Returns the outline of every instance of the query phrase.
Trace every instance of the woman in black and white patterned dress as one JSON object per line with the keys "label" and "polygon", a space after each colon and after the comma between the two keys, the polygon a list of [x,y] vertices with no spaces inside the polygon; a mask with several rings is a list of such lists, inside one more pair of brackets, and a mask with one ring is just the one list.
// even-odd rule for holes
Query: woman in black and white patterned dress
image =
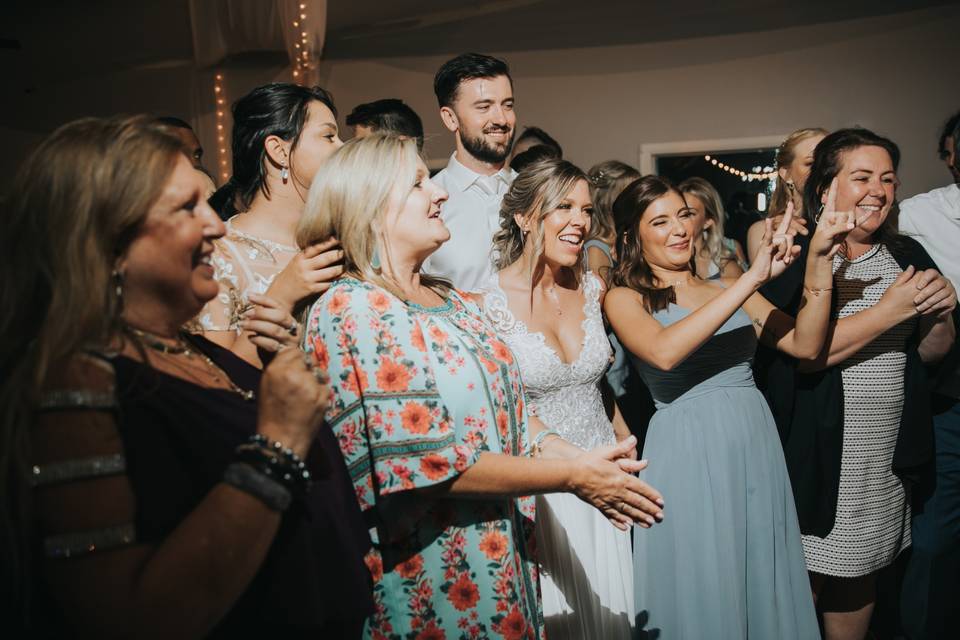
{"label": "woman in black and white patterned dress", "polygon": [[800,518],[805,555],[817,604],[823,613],[825,637],[829,640],[864,638],[873,609],[876,571],[892,563],[910,541],[909,480],[932,457],[929,397],[923,365],[941,359],[952,345],[956,331],[950,314],[957,303],[955,290],[916,241],[898,235],[889,214],[895,203],[899,150],[893,142],[863,129],[845,129],[829,135],[818,144],[805,193],[805,209],[812,214],[822,208],[854,212],[858,226],[848,234],[844,250],[834,261],[834,325],[826,347],[816,360],[798,363],[790,420],[780,424]]}

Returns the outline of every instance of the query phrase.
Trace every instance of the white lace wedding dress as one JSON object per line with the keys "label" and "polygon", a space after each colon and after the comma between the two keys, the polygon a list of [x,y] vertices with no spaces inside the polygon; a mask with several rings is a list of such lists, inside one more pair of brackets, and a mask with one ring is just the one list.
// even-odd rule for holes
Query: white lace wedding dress
{"label": "white lace wedding dress", "polygon": [[[550,494],[537,498],[537,552],[541,567],[541,584],[547,637],[551,639],[629,639],[634,618],[634,590],[630,535],[615,528],[601,513],[571,494]],[[600,307],[601,281],[591,273],[587,273],[581,288],[585,299],[583,328],[584,336],[580,353],[572,363],[565,363],[539,332],[530,332],[524,322],[514,319],[496,274],[483,289],[485,312],[517,358],[531,411],[550,428],[574,445],[586,450],[615,443],[613,428],[606,416],[598,384],[609,363],[611,349],[604,327]]]}

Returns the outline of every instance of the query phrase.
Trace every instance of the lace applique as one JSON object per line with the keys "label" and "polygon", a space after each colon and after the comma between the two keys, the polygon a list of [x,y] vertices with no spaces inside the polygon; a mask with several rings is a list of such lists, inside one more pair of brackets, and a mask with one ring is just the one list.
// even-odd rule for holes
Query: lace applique
{"label": "lace applique", "polygon": [[603,324],[600,300],[602,284],[599,278],[589,272],[585,275],[582,288],[584,299],[583,338],[580,351],[572,362],[566,364],[557,352],[546,343],[545,336],[539,332],[530,332],[525,323],[516,319],[509,309],[505,292],[500,288],[497,275],[483,290],[485,313],[511,349],[518,362],[527,396],[529,409],[550,428],[556,431],[566,440],[586,450],[615,443],[614,432],[605,412],[598,383],[607,369],[612,351]]}

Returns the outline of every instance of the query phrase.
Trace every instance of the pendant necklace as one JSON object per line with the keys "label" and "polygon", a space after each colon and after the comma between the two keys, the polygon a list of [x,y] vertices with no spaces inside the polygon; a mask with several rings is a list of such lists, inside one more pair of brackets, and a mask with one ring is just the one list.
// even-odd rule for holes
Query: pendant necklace
{"label": "pendant necklace", "polygon": [[137,337],[149,348],[163,354],[177,356],[181,355],[192,361],[196,359],[206,365],[214,380],[219,385],[227,385],[229,390],[247,401],[255,400],[255,392],[251,390],[245,390],[236,385],[226,373],[203,352],[193,348],[184,338],[182,334],[178,334],[173,345],[156,335],[127,325],[128,330]]}

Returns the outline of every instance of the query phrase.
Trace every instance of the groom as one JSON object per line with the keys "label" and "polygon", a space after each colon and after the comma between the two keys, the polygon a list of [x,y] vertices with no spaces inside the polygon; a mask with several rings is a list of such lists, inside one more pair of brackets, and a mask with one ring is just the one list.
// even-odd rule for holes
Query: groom
{"label": "groom", "polygon": [[477,53],[466,53],[446,62],[436,74],[434,85],[443,123],[455,136],[456,149],[445,168],[432,179],[450,194],[442,210],[443,219],[452,237],[429,257],[423,268],[425,272],[449,279],[457,290],[469,291],[486,282],[494,273],[492,261],[492,238],[500,225],[499,209],[501,200],[517,173],[505,165],[512,146],[516,122],[512,82],[507,64],[499,59]]}

